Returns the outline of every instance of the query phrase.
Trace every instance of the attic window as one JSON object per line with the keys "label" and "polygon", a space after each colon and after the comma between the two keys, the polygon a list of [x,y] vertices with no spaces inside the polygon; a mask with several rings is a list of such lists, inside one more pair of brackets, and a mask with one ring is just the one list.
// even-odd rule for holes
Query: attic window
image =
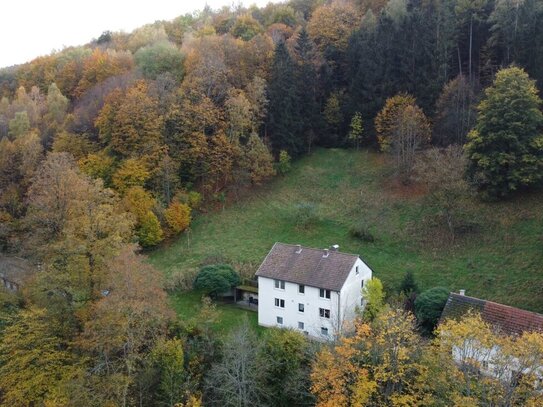
{"label": "attic window", "polygon": [[274,284],[276,289],[279,289],[284,290],[285,288],[285,281],[281,280],[274,280]]}
{"label": "attic window", "polygon": [[321,288],[320,291],[320,297],[323,298],[329,299],[331,298],[331,294],[330,290]]}
{"label": "attic window", "polygon": [[359,275],[359,266],[356,266],[355,271],[356,275]]}

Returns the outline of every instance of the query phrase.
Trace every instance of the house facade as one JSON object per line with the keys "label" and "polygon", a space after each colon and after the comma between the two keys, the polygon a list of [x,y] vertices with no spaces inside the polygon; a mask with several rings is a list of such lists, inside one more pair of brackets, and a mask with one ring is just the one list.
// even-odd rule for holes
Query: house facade
{"label": "house facade", "polygon": [[361,291],[365,283],[372,278],[372,270],[356,255],[339,252],[337,245],[327,249],[317,249],[280,243],[275,243],[256,273],[258,280],[258,325],[269,327],[282,327],[295,329],[315,338],[326,340],[331,340],[343,331],[351,327],[357,308],[364,308],[364,302]]}
{"label": "house facade", "polygon": [[[458,319],[469,312],[475,312],[499,334],[505,336],[518,337],[525,333],[532,332],[543,332],[543,315],[498,303],[465,295],[465,289],[458,293],[450,293],[441,316],[441,322],[450,319]],[[466,340],[463,346],[457,346],[452,349],[453,358],[457,364],[462,365],[476,361],[479,366],[479,370],[481,374],[494,377],[503,381],[514,382],[523,375],[533,373],[537,379],[537,383],[533,384],[542,389],[543,379],[543,366],[528,359],[521,361],[515,358],[505,358],[498,344],[491,347],[484,346],[473,340]]]}

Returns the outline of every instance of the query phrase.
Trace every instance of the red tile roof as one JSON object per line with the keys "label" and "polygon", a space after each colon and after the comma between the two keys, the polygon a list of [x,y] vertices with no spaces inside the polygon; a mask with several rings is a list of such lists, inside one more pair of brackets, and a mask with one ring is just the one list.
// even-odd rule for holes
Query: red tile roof
{"label": "red tile roof", "polygon": [[525,332],[538,331],[543,332],[543,315],[536,313],[489,301],[454,293],[450,293],[448,300],[442,313],[441,319],[452,318],[456,318],[460,317],[470,309],[480,313],[483,320],[497,328],[501,332],[508,335],[519,335]]}

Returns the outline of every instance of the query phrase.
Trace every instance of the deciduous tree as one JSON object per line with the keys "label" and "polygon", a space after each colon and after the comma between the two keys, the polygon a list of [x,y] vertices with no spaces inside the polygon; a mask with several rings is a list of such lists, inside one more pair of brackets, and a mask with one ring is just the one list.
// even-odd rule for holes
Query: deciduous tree
{"label": "deciduous tree", "polygon": [[468,180],[486,196],[494,198],[504,197],[521,188],[532,186],[541,180],[543,164],[543,139],[542,135],[543,115],[540,110],[541,100],[538,96],[534,81],[520,68],[512,67],[498,72],[492,86],[485,90],[485,96],[479,105],[476,128],[469,134],[465,149],[468,157]]}

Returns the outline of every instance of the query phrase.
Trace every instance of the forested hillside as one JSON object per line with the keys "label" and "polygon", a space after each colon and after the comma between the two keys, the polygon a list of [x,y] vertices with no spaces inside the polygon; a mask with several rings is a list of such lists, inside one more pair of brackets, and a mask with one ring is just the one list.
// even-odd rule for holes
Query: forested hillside
{"label": "forested hillside", "polygon": [[[210,406],[482,405],[540,405],[541,397],[527,381],[478,381],[475,369],[459,370],[449,357],[454,337],[437,332],[431,347],[420,339],[414,317],[397,308],[402,301],[408,311],[413,309],[412,299],[391,295],[400,278],[389,273],[390,309],[379,303],[381,313],[361,316],[356,336],[322,348],[295,332],[271,330],[257,338],[246,323],[222,338],[212,329],[218,317],[215,305],[206,298],[190,321],[174,313],[165,288],[174,292],[191,287],[193,274],[178,275],[179,281],[166,280],[141,254],[163,244],[190,244],[193,220],[215,219],[229,205],[255,195],[257,187],[290,172],[292,162],[323,148],[365,149],[375,167],[353,165],[361,174],[349,173],[340,189],[356,196],[356,204],[340,205],[351,210],[338,224],[323,226],[312,198],[289,207],[288,224],[297,231],[292,236],[321,244],[311,228],[312,223],[357,247],[386,235],[386,245],[407,256],[397,245],[415,238],[419,259],[431,259],[431,253],[466,249],[471,244],[485,244],[481,237],[522,257],[522,245],[529,245],[530,259],[510,263],[528,271],[519,281],[533,297],[525,300],[517,291],[510,301],[540,310],[537,250],[538,201],[543,175],[543,118],[538,88],[543,88],[543,0],[292,0],[263,7],[208,9],[140,27],[132,32],[104,32],[88,44],[67,48],[21,65],[0,69],[0,252],[25,259],[32,270],[15,293],[0,289],[0,405],[12,406]],[[390,190],[402,197],[417,197],[418,212],[400,202],[390,212],[359,192],[358,176],[374,191]],[[488,292],[507,300],[504,272],[485,278],[497,264],[491,249],[471,286],[483,293],[485,281],[497,285]],[[543,354],[543,339],[536,335],[503,342],[515,357]],[[473,325],[487,341],[495,333],[474,315],[450,328],[460,339]],[[469,250],[456,265],[463,270],[442,280],[454,285],[478,264],[477,252]],[[172,260],[191,268],[210,265],[211,258],[224,259],[225,253],[199,253],[199,259]],[[490,237],[496,226],[520,232],[529,227],[529,242],[506,233]],[[437,282],[427,265],[419,268],[425,286]],[[162,267],[171,260],[161,247],[151,262]],[[387,352],[401,342],[403,359]],[[398,217],[378,224],[384,212]],[[491,206],[508,199],[510,206]],[[512,215],[516,201],[522,210]]]}

